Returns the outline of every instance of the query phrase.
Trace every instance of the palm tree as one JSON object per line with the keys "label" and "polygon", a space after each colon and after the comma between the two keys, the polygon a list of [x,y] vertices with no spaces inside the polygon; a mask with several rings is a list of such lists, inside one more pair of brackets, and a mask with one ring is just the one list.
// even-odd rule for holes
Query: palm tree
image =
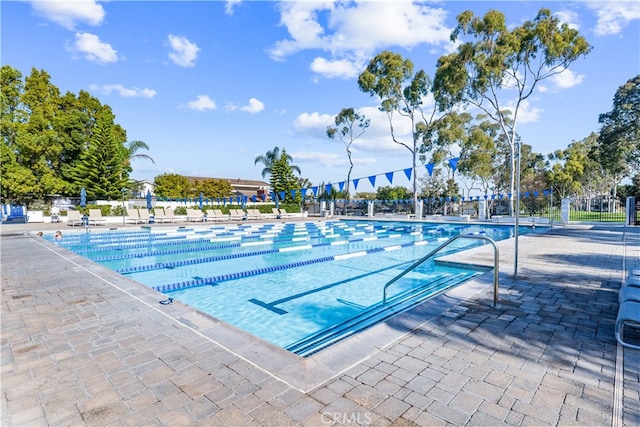
{"label": "palm tree", "polygon": [[[282,154],[280,154],[280,148],[275,146],[273,150],[269,150],[266,154],[257,156],[255,159],[254,164],[262,163],[264,167],[261,174],[263,178],[272,173],[272,168],[275,162],[282,157],[286,158],[289,163],[293,160],[291,156],[287,154],[284,148],[282,150]],[[290,168],[300,174],[300,168],[296,165],[289,165]]]}
{"label": "palm tree", "polygon": [[140,154],[136,152],[142,149],[149,151],[149,146],[145,142],[138,140],[134,140],[126,143],[125,147],[127,151],[127,155],[124,161],[124,167],[130,167],[132,159],[137,158],[142,158],[150,160],[151,162],[155,164],[154,159],[150,156],[146,154]]}

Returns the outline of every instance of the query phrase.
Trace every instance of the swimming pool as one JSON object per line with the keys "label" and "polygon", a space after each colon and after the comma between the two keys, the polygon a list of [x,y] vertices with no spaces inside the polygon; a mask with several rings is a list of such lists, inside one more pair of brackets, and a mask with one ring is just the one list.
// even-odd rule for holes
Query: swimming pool
{"label": "swimming pool", "polygon": [[[496,241],[512,237],[513,227],[466,224],[437,224],[410,222],[329,220],[322,221],[184,226],[178,227],[144,227],[135,231],[93,229],[89,232],[67,234],[58,244],[166,295],[283,348],[303,356],[312,354],[367,327],[408,309],[483,272],[479,269],[453,267],[428,261],[393,284],[387,291],[387,305],[382,305],[383,289],[386,283],[399,274],[415,261],[450,238],[461,234],[484,235]],[[439,254],[453,253],[483,243],[464,239],[456,241]],[[533,230],[522,226],[520,233],[525,234]]]}

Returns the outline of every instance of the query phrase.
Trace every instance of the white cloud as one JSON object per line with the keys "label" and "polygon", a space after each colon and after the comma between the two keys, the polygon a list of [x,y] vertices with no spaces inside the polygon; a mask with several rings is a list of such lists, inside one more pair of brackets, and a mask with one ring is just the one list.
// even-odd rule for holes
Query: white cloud
{"label": "white cloud", "polygon": [[[518,110],[518,115],[517,119],[518,123],[522,124],[536,122],[540,121],[540,116],[543,110],[537,107],[533,107],[528,100],[525,100],[520,103]],[[505,107],[507,110],[514,111],[514,103],[511,103]]]}
{"label": "white cloud", "polygon": [[190,41],[185,37],[170,35],[168,37],[170,49],[168,56],[176,65],[183,67],[191,67],[195,66],[195,60],[197,59],[198,53],[201,49],[194,43]]}
{"label": "white cloud", "polygon": [[297,134],[311,136],[315,136],[320,138],[326,135],[326,128],[334,122],[334,116],[327,114],[322,114],[316,112],[312,113],[302,113],[293,121],[293,127]]}
{"label": "white cloud", "polygon": [[594,31],[599,35],[604,35],[617,34],[633,20],[640,20],[640,2],[636,1],[619,1],[603,2],[604,1],[595,2],[588,2],[587,6],[595,11],[598,18]]}
{"label": "white cloud", "polygon": [[198,95],[195,100],[191,101],[187,103],[188,108],[198,111],[203,111],[215,109],[216,105],[214,101],[209,96],[205,95]]}
{"label": "white cloud", "polygon": [[361,72],[362,68],[355,63],[346,59],[334,60],[327,60],[327,59],[318,57],[314,59],[310,66],[311,70],[316,73],[329,78],[338,77],[356,77]]}
{"label": "white cloud", "polygon": [[31,2],[34,12],[39,15],[62,26],[67,29],[73,30],[77,22],[83,22],[93,26],[100,25],[104,19],[105,13],[103,7],[94,0],[56,1],[45,1],[41,0]]}
{"label": "white cloud", "polygon": [[264,104],[259,100],[255,98],[250,98],[248,105],[242,106],[236,106],[233,104],[229,104],[229,109],[234,110],[238,110],[246,112],[253,114],[256,114],[264,110]]}
{"label": "white cloud", "polygon": [[295,163],[310,163],[319,164],[325,167],[348,166],[348,161],[346,154],[342,155],[337,153],[308,151],[301,151],[299,152],[290,153]]}
{"label": "white cloud", "polygon": [[242,0],[227,0],[225,6],[225,14],[229,15],[233,15],[234,9],[236,5],[240,4]]}
{"label": "white cloud", "polygon": [[581,84],[585,77],[584,75],[579,75],[568,69],[565,69],[562,73],[554,75],[550,79],[558,88],[562,89],[566,89]]}
{"label": "white cloud", "polygon": [[107,95],[113,92],[117,92],[120,96],[125,97],[131,97],[152,98],[157,94],[156,90],[145,88],[139,88],[135,87],[127,88],[120,84],[107,84],[102,86],[95,85],[91,85],[90,89],[94,91],[98,91],[102,93]]}
{"label": "white cloud", "polygon": [[314,71],[326,77],[343,77],[353,73],[353,69],[362,69],[363,65],[375,52],[390,46],[398,46],[410,49],[424,42],[437,46],[444,51],[449,51],[452,45],[449,39],[451,29],[445,26],[446,11],[407,1],[328,2],[279,2],[281,13],[281,24],[287,28],[290,38],[278,41],[269,52],[273,60],[280,60],[297,52],[308,49],[319,49],[327,52],[327,58],[315,58],[311,66]]}
{"label": "white cloud", "polygon": [[579,30],[580,27],[578,14],[573,11],[564,10],[566,11],[558,11],[553,14],[559,19],[561,24],[567,24],[571,29]]}
{"label": "white cloud", "polygon": [[73,52],[80,52],[88,61],[104,64],[117,61],[118,59],[117,51],[112,48],[110,44],[102,42],[97,35],[79,32],[75,34],[75,42],[71,45],[67,44],[67,49]]}

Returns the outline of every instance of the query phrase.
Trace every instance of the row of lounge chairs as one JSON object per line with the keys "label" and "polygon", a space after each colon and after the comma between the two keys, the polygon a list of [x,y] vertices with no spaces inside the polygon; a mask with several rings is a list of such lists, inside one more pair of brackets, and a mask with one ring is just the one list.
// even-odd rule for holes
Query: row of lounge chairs
{"label": "row of lounge chairs", "polygon": [[[617,341],[623,346],[635,349],[640,349],[640,269],[636,267],[632,267],[627,272],[625,280],[619,292],[619,308],[615,325],[615,336]],[[627,333],[627,329],[635,329],[636,334]]]}
{"label": "row of lounge chairs", "polygon": [[[90,209],[89,213],[86,217],[82,215],[79,211],[73,210],[69,210],[67,213],[67,225],[73,226],[80,225],[78,226],[87,225],[106,225],[107,219],[102,217],[102,213],[100,209]],[[86,218],[86,224],[84,223]]]}
{"label": "row of lounge chairs", "polygon": [[[187,208],[186,221],[191,222],[218,221],[241,220],[252,220],[286,218],[299,216],[299,214],[291,213],[287,213],[286,210],[273,208],[272,213],[263,213],[258,209],[254,208],[240,209],[230,209],[228,214],[223,213],[221,209],[209,209],[206,213],[199,209],[193,209]],[[184,221],[184,216],[176,216],[173,208],[155,207],[153,216],[155,223],[170,223]],[[146,224],[150,222],[151,218],[150,212],[147,208],[127,209],[126,222],[132,224]],[[86,217],[87,225],[105,225],[107,221],[103,216],[100,209],[90,209],[89,213]],[[69,210],[67,213],[67,225],[74,226],[78,225],[80,226],[85,225],[85,218],[79,211]]]}

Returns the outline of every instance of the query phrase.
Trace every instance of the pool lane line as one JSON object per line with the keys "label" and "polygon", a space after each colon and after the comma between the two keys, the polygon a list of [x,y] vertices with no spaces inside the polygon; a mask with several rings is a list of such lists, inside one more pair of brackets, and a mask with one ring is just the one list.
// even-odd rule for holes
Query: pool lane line
{"label": "pool lane line", "polygon": [[[221,282],[240,279],[287,269],[325,262],[342,260],[341,255],[331,256],[290,263],[244,271],[190,280],[155,286],[150,286],[155,290],[162,292],[168,292],[209,285],[216,285]],[[422,240],[417,242],[411,242],[399,245],[394,245],[394,250],[407,247],[425,245],[433,241]],[[357,252],[357,256],[361,256],[368,255],[373,253],[385,251],[385,247],[379,247]],[[443,254],[450,253],[445,251]]]}
{"label": "pool lane line", "polygon": [[[242,243],[230,243],[223,245],[194,247],[175,249],[159,250],[148,252],[114,255],[99,257],[89,257],[93,262],[102,262],[138,258],[142,258],[148,256],[154,256],[169,255],[181,253],[200,252],[210,250],[217,250],[247,246]],[[391,234],[384,236],[376,235],[356,239],[346,240],[349,242],[369,241],[388,238],[396,238],[402,236],[398,234]],[[264,240],[265,244],[270,244],[270,242],[276,244],[292,242],[289,238],[279,238],[272,241]],[[169,246],[190,244],[199,242],[193,240],[188,242],[183,241],[179,242],[172,242]],[[311,235],[310,237],[331,238],[341,238],[346,236],[334,235],[330,236],[332,237]],[[325,241],[315,245],[321,246],[325,245]],[[149,245],[143,245],[139,249],[147,248]]]}
{"label": "pool lane line", "polygon": [[[242,252],[221,255],[217,255],[209,257],[167,262],[164,263],[160,262],[155,263],[116,269],[116,273],[127,274],[158,270],[169,268],[169,269],[211,262],[216,262],[225,260],[279,253],[283,253],[300,250],[305,250],[325,246],[337,246],[365,241],[363,237],[344,241],[324,242],[314,244],[300,245],[260,251]],[[196,247],[196,251],[191,248],[182,248],[184,249],[173,250],[163,253],[159,251],[151,253],[147,256],[169,255],[180,253],[188,253],[202,250]],[[335,256],[337,260],[351,258],[365,255],[367,250],[363,250]],[[380,240],[388,238],[398,238],[402,235],[391,235],[387,236],[378,236],[374,239],[366,240]],[[416,245],[429,243],[431,240],[422,240],[415,242],[411,242],[402,245]],[[380,250],[395,250],[404,246],[399,245],[393,245]],[[237,248],[243,245],[236,243],[231,246]],[[116,259],[103,260],[106,261],[112,261]],[[273,243],[280,243],[278,240]]]}

